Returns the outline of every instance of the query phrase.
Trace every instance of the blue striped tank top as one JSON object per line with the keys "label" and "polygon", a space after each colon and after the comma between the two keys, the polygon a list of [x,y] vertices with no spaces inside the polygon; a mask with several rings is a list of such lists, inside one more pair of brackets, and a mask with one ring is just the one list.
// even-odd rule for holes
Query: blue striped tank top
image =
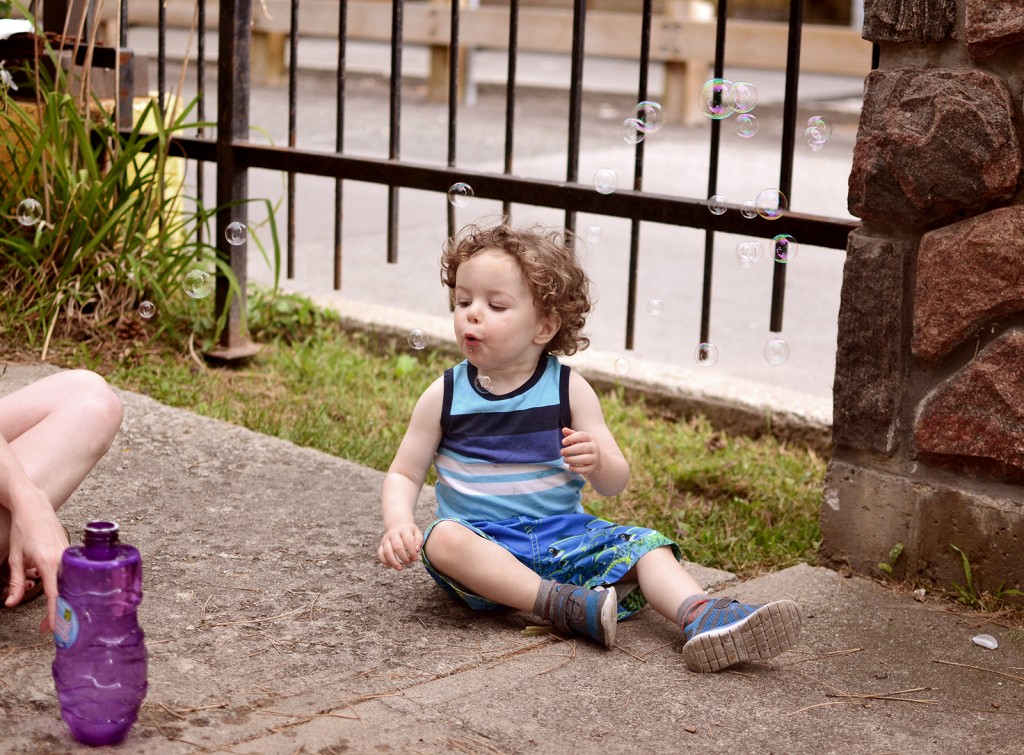
{"label": "blue striped tank top", "polygon": [[532,377],[518,389],[504,396],[481,392],[476,386],[477,369],[466,360],[445,372],[442,414],[442,438],[435,457],[437,518],[454,517],[469,521],[500,521],[519,516],[541,518],[558,514],[582,513],[581,491],[586,479],[570,470],[560,455],[563,428],[572,426],[568,394],[570,368],[561,364],[555,356],[542,356]]}

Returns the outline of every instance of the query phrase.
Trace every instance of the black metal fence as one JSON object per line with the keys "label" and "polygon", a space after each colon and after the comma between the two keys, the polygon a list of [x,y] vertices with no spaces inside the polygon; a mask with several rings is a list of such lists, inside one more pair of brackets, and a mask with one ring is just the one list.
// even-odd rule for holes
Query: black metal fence
{"label": "black metal fence", "polygon": [[[367,182],[387,186],[387,261],[398,260],[399,190],[414,189],[445,194],[456,181],[470,184],[476,197],[500,201],[505,212],[518,203],[564,211],[566,229],[575,231],[578,212],[629,220],[631,228],[625,339],[625,348],[633,348],[640,226],[650,222],[703,230],[704,246],[700,342],[709,341],[714,237],[718,233],[754,234],[770,237],[775,233],[770,219],[744,217],[740,212],[708,213],[707,197],[717,194],[722,121],[711,119],[706,197],[692,197],[654,193],[644,189],[645,141],[636,142],[631,187],[604,194],[580,179],[580,141],[587,0],[572,0],[572,42],[564,181],[514,176],[520,1],[509,0],[503,172],[488,172],[460,162],[458,153],[461,2],[449,3],[447,152],[446,165],[425,165],[401,159],[403,18],[408,3],[396,0],[391,5],[388,158],[359,157],[346,152],[345,125],[349,0],[338,0],[337,57],[334,68],[336,127],[334,151],[301,149],[296,146],[297,82],[300,0],[290,0],[288,94],[288,146],[254,144],[249,138],[253,5],[252,0],[220,0],[217,20],[216,133],[213,139],[202,133],[178,140],[201,177],[203,163],[215,163],[218,215],[215,234],[220,255],[235,269],[240,285],[246,286],[246,245],[231,246],[223,238],[228,223],[245,221],[249,169],[280,171],[287,177],[286,273],[290,278],[296,262],[295,223],[295,176],[306,175],[334,178],[334,288],[340,288],[343,251],[343,197],[347,181]],[[791,196],[804,0],[790,1],[778,190]],[[807,245],[843,250],[854,221],[789,212],[786,230]],[[640,26],[637,102],[648,100],[653,1],[637,1]],[[205,0],[196,0],[198,119],[205,120],[207,20]],[[224,354],[246,353],[247,342],[239,300],[233,300],[222,344]],[[776,332],[782,329],[787,265],[775,264],[769,329]],[[729,3],[718,0],[713,77],[723,77]],[[162,96],[167,87],[166,3],[159,0],[157,84]],[[155,0],[122,0],[120,45],[125,47],[130,5]],[[225,282],[218,283],[217,302],[219,309],[231,301]],[[448,206],[448,234],[455,232],[455,208]],[[47,13],[60,13],[51,0]]]}

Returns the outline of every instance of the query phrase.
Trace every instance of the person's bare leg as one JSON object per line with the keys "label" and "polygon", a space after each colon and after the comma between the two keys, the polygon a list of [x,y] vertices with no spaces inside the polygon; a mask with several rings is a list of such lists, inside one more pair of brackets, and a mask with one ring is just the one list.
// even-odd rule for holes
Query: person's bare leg
{"label": "person's bare leg", "polygon": [[[123,414],[121,402],[100,375],[84,370],[73,370],[53,374],[0,398],[0,432],[29,479],[44,492],[55,510],[64,504],[109,448],[120,426]],[[11,519],[7,509],[0,505],[0,560],[8,556]]]}
{"label": "person's bare leg", "polygon": [[472,592],[497,603],[524,611],[533,611],[541,581],[538,575],[515,558],[509,551],[456,522],[441,521],[432,528],[424,546],[426,555],[433,567]]}
{"label": "person's bare leg", "polygon": [[705,591],[676,559],[671,549],[666,546],[650,551],[639,559],[634,568],[635,578],[648,602],[658,613],[675,622],[678,609],[685,599],[694,595],[703,595]]}

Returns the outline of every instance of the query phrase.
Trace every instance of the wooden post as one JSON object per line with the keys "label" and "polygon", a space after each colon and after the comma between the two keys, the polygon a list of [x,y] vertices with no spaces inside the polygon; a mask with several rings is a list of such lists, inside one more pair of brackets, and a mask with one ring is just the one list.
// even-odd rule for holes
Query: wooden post
{"label": "wooden post", "polygon": [[[710,61],[690,58],[665,61],[664,90],[662,94],[661,104],[667,121],[690,126],[701,122],[701,115],[696,107],[697,97],[711,67]],[[666,3],[664,25],[670,30],[678,30],[677,38],[681,38],[682,26],[688,22],[714,20],[714,6],[705,0],[673,0]],[[679,54],[686,55],[686,50],[679,50]]]}

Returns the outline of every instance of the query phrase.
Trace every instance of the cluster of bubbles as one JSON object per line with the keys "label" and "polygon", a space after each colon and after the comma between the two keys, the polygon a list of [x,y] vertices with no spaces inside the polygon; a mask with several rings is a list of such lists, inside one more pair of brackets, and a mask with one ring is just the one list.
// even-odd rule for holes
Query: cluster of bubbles
{"label": "cluster of bubbles", "polygon": [[664,114],[662,106],[658,102],[648,101],[642,101],[635,106],[630,116],[623,121],[622,128],[622,133],[624,141],[629,144],[635,144],[641,142],[648,133],[653,133],[661,129],[664,124]]}
{"label": "cluster of bubbles", "polygon": [[756,87],[751,82],[743,81],[734,82],[723,78],[713,78],[704,83],[698,95],[698,103],[701,113],[712,120],[721,120],[737,114],[736,125],[736,134],[742,138],[750,138],[757,134],[758,128],[757,118],[752,113],[758,101],[759,96]]}
{"label": "cluster of bubbles", "polygon": [[830,138],[832,134],[832,127],[829,121],[820,115],[809,117],[804,132],[804,138],[809,148],[813,151],[817,151],[821,150]]}
{"label": "cluster of bubbles", "polygon": [[428,345],[428,338],[424,330],[418,328],[414,328],[409,333],[407,337],[407,341],[410,347],[416,350],[422,350]]}

